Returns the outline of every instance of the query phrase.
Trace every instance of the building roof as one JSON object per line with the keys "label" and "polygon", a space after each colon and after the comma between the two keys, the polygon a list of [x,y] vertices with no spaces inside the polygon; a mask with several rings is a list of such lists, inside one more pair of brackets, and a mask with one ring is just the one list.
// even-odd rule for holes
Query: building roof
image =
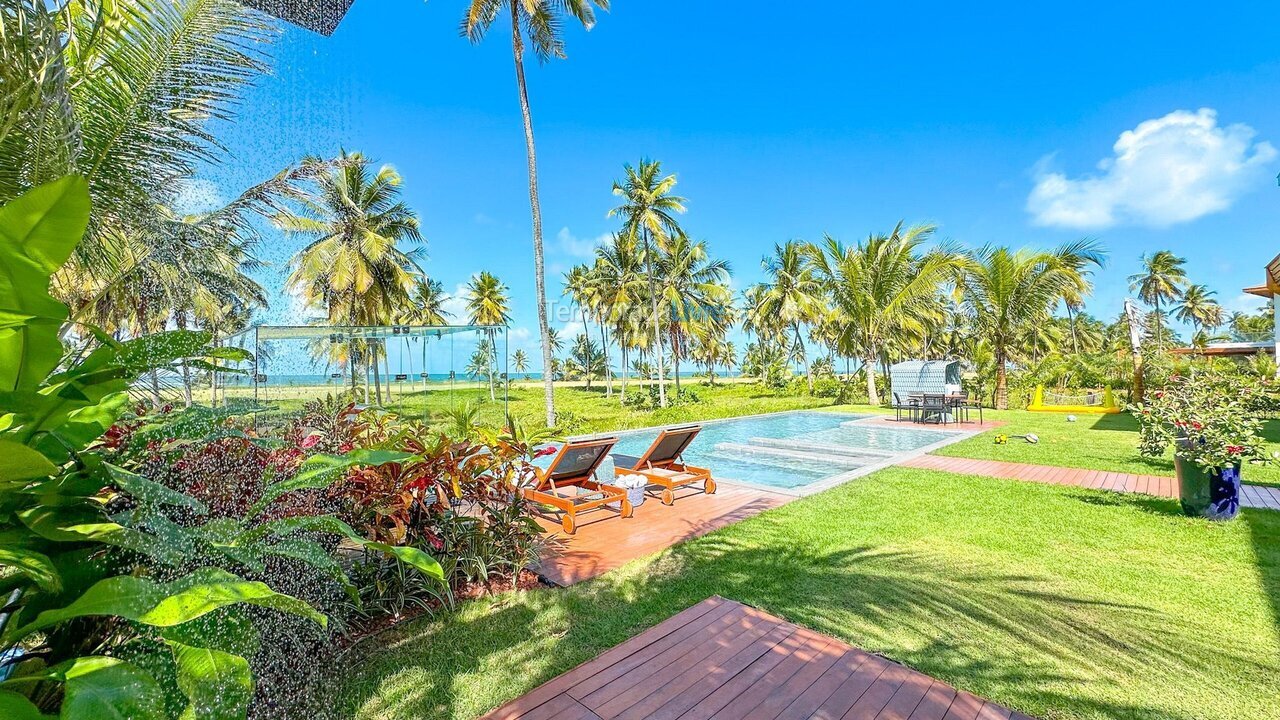
{"label": "building roof", "polygon": [[1279,254],[1266,265],[1266,282],[1262,285],[1244,288],[1244,292],[1250,294],[1267,298],[1272,298],[1280,293],[1280,256]]}

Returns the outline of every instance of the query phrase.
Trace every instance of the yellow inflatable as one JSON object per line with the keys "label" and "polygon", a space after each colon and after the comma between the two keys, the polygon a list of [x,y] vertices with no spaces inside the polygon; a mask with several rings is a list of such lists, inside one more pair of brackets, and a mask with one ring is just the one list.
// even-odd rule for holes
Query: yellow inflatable
{"label": "yellow inflatable", "polygon": [[1107,385],[1103,391],[1103,397],[1101,405],[1045,405],[1044,400],[1044,386],[1037,386],[1031,402],[1027,408],[1028,411],[1037,412],[1049,412],[1087,414],[1115,414],[1121,411],[1115,400],[1111,387]]}

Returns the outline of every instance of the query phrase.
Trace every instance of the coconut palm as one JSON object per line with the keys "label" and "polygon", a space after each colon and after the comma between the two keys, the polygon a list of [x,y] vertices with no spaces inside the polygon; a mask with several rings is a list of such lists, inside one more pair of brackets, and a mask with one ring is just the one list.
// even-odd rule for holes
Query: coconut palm
{"label": "coconut palm", "polygon": [[633,238],[638,238],[643,252],[651,311],[650,327],[656,348],[659,407],[667,406],[664,375],[665,359],[659,305],[659,291],[656,285],[654,272],[658,257],[670,239],[686,235],[675,216],[685,211],[685,199],[672,193],[678,180],[674,174],[663,176],[660,162],[642,158],[637,168],[625,163],[623,180],[614,182],[613,193],[623,199],[623,204],[612,209],[608,215],[624,219],[624,232]]}
{"label": "coconut palm", "polygon": [[1064,245],[1052,251],[1012,250],[1006,247],[987,246],[970,253],[964,262],[960,285],[966,310],[972,319],[980,338],[989,344],[995,376],[995,404],[998,409],[1008,409],[1007,365],[1023,340],[1035,326],[1051,317],[1053,309],[1063,298],[1080,292],[1086,281],[1080,268],[1103,265],[1105,254],[1096,241],[1086,239]]}
{"label": "coconut palm", "polygon": [[436,326],[447,325],[454,314],[445,308],[445,304],[450,298],[443,290],[442,282],[423,276],[415,278],[413,287],[407,307],[403,308],[396,321],[405,324]]}
{"label": "coconut palm", "polygon": [[[634,347],[639,336],[636,325],[638,319],[636,311],[644,305],[646,289],[643,257],[633,236],[625,234],[614,234],[609,242],[596,248],[596,258],[593,270],[596,280],[598,303],[612,335],[622,354],[621,399],[625,402],[628,373],[624,371],[629,367],[628,358],[630,349]],[[606,344],[605,353],[608,362],[608,348]]]}
{"label": "coconut palm", "polygon": [[664,328],[670,343],[676,391],[680,388],[679,362],[682,357],[688,357],[688,339],[699,326],[709,326],[713,334],[724,334],[733,323],[732,308],[732,294],[727,285],[731,272],[729,261],[710,258],[704,241],[694,242],[682,235],[670,238],[666,244],[666,251],[658,258],[657,269]]}
{"label": "coconut palm", "polygon": [[[408,306],[421,270],[415,259],[422,254],[418,217],[400,199],[401,178],[391,166],[384,165],[375,173],[370,172],[370,161],[359,153],[343,152],[333,168],[316,179],[314,188],[301,195],[295,208],[281,209],[272,220],[284,233],[308,238],[312,241],[291,258],[287,287],[300,296],[307,307],[321,310],[329,324],[354,326],[387,324]],[[383,350],[375,341],[366,341],[365,353],[355,352],[351,355],[372,363],[376,400],[381,403],[381,390],[377,359]],[[351,363],[351,385],[356,386],[355,362]],[[398,247],[403,241],[414,245],[406,251]]]}
{"label": "coconut palm", "polygon": [[527,381],[528,379],[528,356],[522,349],[518,349],[511,355],[511,362],[512,370],[517,373],[524,374]]}
{"label": "coconut palm", "polygon": [[[510,325],[510,300],[508,287],[490,272],[482,272],[472,278],[467,287],[466,308],[470,325],[505,326]],[[495,347],[496,333],[492,326],[484,330],[490,350],[489,355],[491,366],[496,360],[495,354],[491,349]],[[496,400],[493,379],[493,367],[489,372],[491,401]]]}
{"label": "coconut palm", "polygon": [[[542,229],[537,173],[536,152],[531,113],[524,71],[524,54],[527,41],[539,63],[566,56],[561,35],[562,14],[566,12],[590,31],[595,22],[593,5],[608,10],[608,0],[470,0],[461,28],[462,34],[473,43],[479,43],[505,7],[508,11],[518,93],[526,145],[535,270],[535,288],[543,362],[548,367],[551,363],[550,328],[547,316]],[[544,380],[544,394],[547,427],[555,426],[555,416],[552,381],[548,373]]]}
{"label": "coconut palm", "polygon": [[1177,256],[1166,249],[1142,257],[1143,271],[1128,277],[1130,289],[1136,291],[1143,302],[1153,307],[1156,312],[1154,332],[1157,342],[1157,350],[1162,350],[1163,335],[1160,331],[1161,313],[1161,305],[1175,300],[1181,296],[1182,291],[1189,283],[1184,269],[1185,259]]}
{"label": "coconut palm", "polygon": [[756,314],[774,318],[777,324],[792,333],[787,349],[792,358],[803,363],[808,387],[812,392],[813,380],[805,346],[802,326],[814,321],[821,315],[823,288],[815,276],[811,266],[807,261],[803,243],[795,240],[775,245],[773,254],[762,258],[761,265],[766,277],[755,300],[759,303]]}
{"label": "coconut palm", "polygon": [[1216,293],[1201,284],[1191,284],[1184,290],[1175,307],[1175,316],[1179,321],[1191,323],[1197,331],[1208,329],[1211,330],[1221,326],[1225,320],[1225,314],[1221,306],[1212,298]]}
{"label": "coconut palm", "polygon": [[263,53],[275,32],[269,20],[230,0],[135,0],[127,3],[92,0],[34,1],[4,3],[0,15],[0,125],[0,205],[33,186],[73,172],[87,177],[94,211],[89,228],[72,259],[55,280],[53,291],[65,301],[80,293],[94,295],[126,269],[141,238],[163,242],[165,220],[156,209],[173,207],[179,191],[200,165],[221,161],[222,153],[206,126],[210,119],[231,119],[241,88],[267,69]]}
{"label": "coconut palm", "polygon": [[930,240],[935,229],[932,225],[905,226],[900,221],[890,233],[873,235],[855,246],[847,246],[830,237],[806,251],[814,279],[839,315],[832,322],[840,328],[836,345],[850,355],[856,354],[862,359],[869,402],[877,405],[880,401],[875,381],[875,365],[898,337],[909,336],[921,345],[933,319],[945,324],[946,306],[938,301],[941,288],[955,277],[963,262],[959,254],[947,248],[924,251],[924,245]]}

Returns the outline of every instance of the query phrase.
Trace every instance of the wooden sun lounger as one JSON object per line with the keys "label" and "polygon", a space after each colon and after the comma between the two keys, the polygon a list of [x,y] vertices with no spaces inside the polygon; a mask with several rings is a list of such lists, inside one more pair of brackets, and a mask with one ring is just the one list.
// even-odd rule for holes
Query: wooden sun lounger
{"label": "wooden sun lounger", "polygon": [[616,475],[641,474],[651,483],[662,487],[661,502],[666,505],[672,505],[675,500],[674,492],[677,488],[701,482],[705,493],[713,495],[716,491],[716,484],[709,469],[690,466],[682,462],[682,454],[701,430],[701,426],[690,426],[662,431],[641,457],[613,454]]}
{"label": "wooden sun lounger", "polygon": [[545,470],[535,468],[536,484],[532,487],[521,488],[521,494],[527,500],[549,506],[559,512],[563,529],[569,534],[576,533],[576,514],[615,504],[621,517],[631,517],[633,509],[623,488],[601,483],[595,479],[597,470],[616,442],[616,437],[603,439],[566,442]]}

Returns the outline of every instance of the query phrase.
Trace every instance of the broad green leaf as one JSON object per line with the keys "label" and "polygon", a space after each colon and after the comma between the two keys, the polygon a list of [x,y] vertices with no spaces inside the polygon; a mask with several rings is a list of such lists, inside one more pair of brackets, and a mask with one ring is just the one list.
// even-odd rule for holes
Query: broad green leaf
{"label": "broad green leaf", "polygon": [[180,720],[234,720],[246,717],[254,686],[253,679],[248,662],[242,657],[214,649],[192,646],[169,640],[176,664],[178,685],[190,701]]}
{"label": "broad green leaf", "polygon": [[304,563],[313,569],[330,578],[339,585],[353,602],[360,603],[359,591],[349,578],[346,571],[323,546],[313,541],[296,538],[281,541],[264,547],[262,552],[267,555],[271,555],[293,559]]}
{"label": "broad green leaf", "polygon": [[51,592],[58,592],[61,588],[61,582],[56,568],[50,558],[43,553],[37,551],[12,544],[0,544],[0,567],[9,568],[29,578],[42,589]]}
{"label": "broad green leaf", "polygon": [[73,660],[61,674],[65,684],[65,694],[60,716],[67,719],[104,720],[165,720],[163,692],[154,679],[140,668],[116,658],[89,656]]}
{"label": "broad green leaf", "polygon": [[398,451],[359,449],[345,455],[316,454],[308,458],[294,477],[272,484],[264,490],[263,497],[250,508],[247,517],[255,517],[281,496],[294,491],[327,487],[337,478],[338,474],[350,468],[360,466],[376,466],[392,462],[401,462],[414,458],[412,454]]}
{"label": "broad green leaf", "polygon": [[259,540],[269,535],[285,535],[295,532],[320,532],[338,535],[360,541],[358,533],[349,525],[337,517],[328,514],[320,516],[299,516],[275,519],[262,523],[248,531],[241,537],[236,539],[237,542],[246,543]]}
{"label": "broad green leaf", "polygon": [[253,354],[245,349],[233,346],[221,346],[208,349],[205,354],[207,358],[232,361],[237,362],[245,362],[253,360]]}
{"label": "broad green leaf", "polygon": [[0,241],[22,247],[27,255],[38,262],[47,275],[51,275],[61,267],[79,243],[88,224],[90,212],[90,201],[88,183],[83,177],[70,175],[34,188],[0,208]]}
{"label": "broad green leaf", "polygon": [[[63,354],[58,332],[67,315],[67,308],[48,294],[49,277],[63,264],[82,237],[89,218],[89,200],[87,184],[83,177],[69,176],[35,188],[0,208],[0,310],[5,313],[6,327],[0,330],[0,390],[35,389],[57,366]],[[14,321],[20,314],[31,318],[19,324]]]}
{"label": "broad green leaf", "polygon": [[365,542],[365,546],[382,552],[416,569],[423,574],[442,582],[444,581],[444,573],[442,568],[436,560],[424,552],[416,548],[408,546],[394,546],[377,542]]}
{"label": "broad green leaf", "polygon": [[0,718],[7,720],[54,720],[53,716],[48,716],[41,713],[37,707],[24,696],[17,693],[5,690],[0,690]]}
{"label": "broad green leaf", "polygon": [[0,439],[0,481],[24,480],[47,477],[56,473],[58,468],[43,455],[30,447],[10,440]]}
{"label": "broad green leaf", "polygon": [[195,498],[162,485],[142,476],[109,463],[103,464],[112,480],[117,486],[142,503],[184,507],[201,514],[208,512],[206,506]]}
{"label": "broad green leaf", "polygon": [[19,638],[77,617],[96,616],[117,616],[136,622],[159,627],[180,625],[223,607],[244,603],[270,608],[312,619],[322,626],[327,626],[327,618],[304,601],[276,592],[262,582],[243,580],[219,568],[204,568],[172,582],[161,584],[144,578],[125,576],[107,578],[96,583],[70,605],[40,613],[31,623],[14,632],[12,637]]}
{"label": "broad green leaf", "polygon": [[179,359],[200,357],[206,354],[207,346],[212,336],[209,332],[186,330],[173,330],[140,337],[123,343],[117,353],[118,362],[133,373],[140,373],[155,368],[163,367]]}

